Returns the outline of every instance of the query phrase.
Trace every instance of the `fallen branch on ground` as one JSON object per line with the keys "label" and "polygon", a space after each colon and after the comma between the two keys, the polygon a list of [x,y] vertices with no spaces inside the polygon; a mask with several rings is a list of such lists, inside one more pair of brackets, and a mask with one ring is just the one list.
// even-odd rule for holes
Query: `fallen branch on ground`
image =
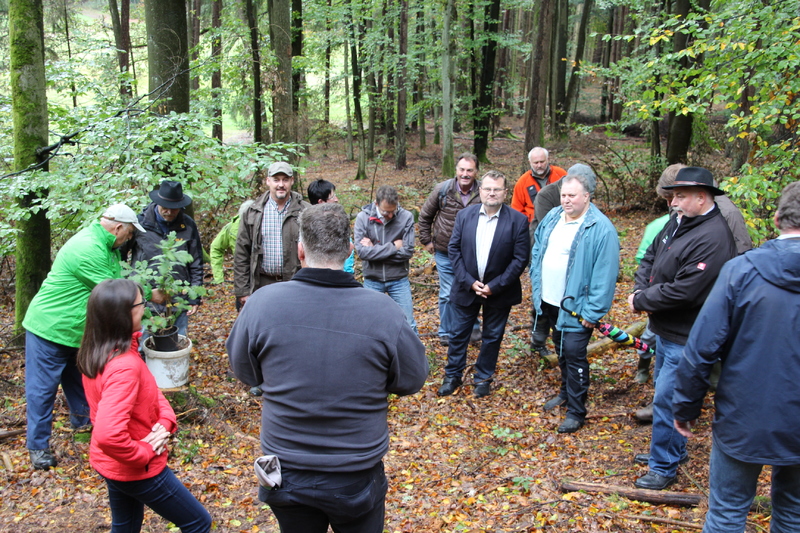
{"label": "fallen branch on ground", "polygon": [[622,515],[622,518],[629,520],[637,520],[682,527],[694,529],[703,529],[703,525],[689,522],[673,520],[671,519],[659,517],[642,515]]}
{"label": "fallen branch on ground", "polygon": [[631,488],[617,485],[612,485],[597,483],[584,482],[569,480],[563,480],[560,487],[563,492],[571,492],[578,491],[595,492],[609,494],[615,494],[630,499],[640,501],[646,501],[651,503],[672,505],[679,506],[695,506],[699,505],[703,498],[701,495],[688,493]]}

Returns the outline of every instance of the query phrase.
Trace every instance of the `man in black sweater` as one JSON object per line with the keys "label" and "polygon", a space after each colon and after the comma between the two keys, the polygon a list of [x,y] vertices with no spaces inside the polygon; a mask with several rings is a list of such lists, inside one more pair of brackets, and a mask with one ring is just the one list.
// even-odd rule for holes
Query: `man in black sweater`
{"label": "man in black sweater", "polygon": [[325,533],[330,523],[336,531],[357,533],[383,532],[387,483],[381,458],[388,452],[387,394],[408,395],[419,391],[427,378],[428,364],[423,345],[406,320],[402,310],[388,296],[363,287],[342,269],[351,250],[348,215],[339,204],[320,204],[305,210],[301,215],[298,253],[302,266],[291,281],[262,287],[249,298],[233,327],[226,345],[232,370],[245,384],[263,389],[261,444],[263,454],[274,455],[281,462],[281,485],[259,488],[259,499],[272,507],[283,533]]}

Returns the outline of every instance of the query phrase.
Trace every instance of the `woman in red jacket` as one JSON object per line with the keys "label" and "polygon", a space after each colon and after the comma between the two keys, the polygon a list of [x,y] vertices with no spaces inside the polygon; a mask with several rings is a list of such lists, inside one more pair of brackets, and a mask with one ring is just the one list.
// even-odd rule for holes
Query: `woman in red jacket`
{"label": "woman in red jacket", "polygon": [[176,416],[138,352],[141,324],[145,303],[141,286],[130,280],[114,279],[101,282],[93,290],[88,301],[86,327],[77,359],[90,409],[91,420],[94,425],[90,448],[90,463],[107,482],[112,518],[112,533],[133,533],[141,530],[145,505],[180,528],[183,533],[206,533],[210,531],[212,521],[208,512],[175,476],[167,465],[166,445],[177,428]]}

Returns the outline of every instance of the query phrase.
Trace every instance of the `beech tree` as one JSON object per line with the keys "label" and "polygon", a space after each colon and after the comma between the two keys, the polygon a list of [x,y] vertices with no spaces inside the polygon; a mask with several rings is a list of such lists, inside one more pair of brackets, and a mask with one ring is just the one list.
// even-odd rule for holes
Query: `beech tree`
{"label": "beech tree", "polygon": [[184,0],[145,0],[145,15],[147,28],[149,83],[151,98],[158,101],[158,111],[164,115],[174,111],[181,114],[190,110],[190,79],[186,5]]}
{"label": "beech tree", "polygon": [[[20,172],[40,163],[42,171],[47,171],[47,166],[43,159],[47,157],[47,152],[40,151],[48,144],[48,117],[44,53],[43,7],[42,0],[11,0],[9,4],[9,34],[14,152],[14,170]],[[41,207],[41,200],[47,196],[47,190],[40,187],[23,191],[18,206],[28,214],[17,222],[15,301],[15,334],[21,335],[23,331],[21,324],[30,303],[46,277],[51,265],[50,246],[50,224],[46,210]]]}

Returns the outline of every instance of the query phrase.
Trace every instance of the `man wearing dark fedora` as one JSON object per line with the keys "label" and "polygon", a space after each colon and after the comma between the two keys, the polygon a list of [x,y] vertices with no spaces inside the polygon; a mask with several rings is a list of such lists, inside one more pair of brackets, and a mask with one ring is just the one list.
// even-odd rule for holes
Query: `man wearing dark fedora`
{"label": "man wearing dark fedora", "polygon": [[[184,212],[184,208],[192,203],[192,199],[183,193],[181,183],[170,180],[163,180],[158,189],[149,192],[151,202],[138,217],[139,223],[146,229],[146,233],[139,233],[127,245],[123,252],[123,260],[130,258],[131,264],[141,261],[151,262],[154,257],[162,253],[158,245],[170,232],[175,232],[177,239],[181,244],[180,249],[187,251],[194,258],[191,263],[175,267],[173,271],[176,279],[186,281],[194,286],[203,285],[203,253],[199,232],[193,219]],[[201,300],[199,298],[187,301],[192,305],[190,310],[180,315],[175,322],[179,335],[187,335],[188,317],[196,313]],[[158,311],[163,311],[158,304],[151,304]]]}
{"label": "man wearing dark fedora", "polygon": [[678,172],[674,184],[663,187],[674,194],[671,203],[674,213],[648,249],[637,270],[634,289],[628,300],[631,311],[649,313],[651,331],[656,335],[656,375],[650,453],[636,455],[635,462],[649,465],[647,474],[637,479],[634,484],[639,488],[661,490],[675,482],[678,464],[687,461],[686,440],[673,426],[672,401],[676,370],[691,329],[724,264],[738,254],[731,231],[713,197],[725,194],[715,186],[711,172],[700,167],[683,167]]}

